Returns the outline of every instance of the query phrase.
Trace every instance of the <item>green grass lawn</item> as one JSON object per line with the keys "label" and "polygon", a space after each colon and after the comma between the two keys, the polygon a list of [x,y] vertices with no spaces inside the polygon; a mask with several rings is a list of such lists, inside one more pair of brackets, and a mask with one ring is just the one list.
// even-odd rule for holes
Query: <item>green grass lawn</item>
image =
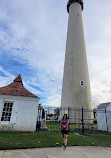
{"label": "green grass lawn", "polygon": [[[62,142],[62,134],[58,133],[56,133],[48,131],[45,131],[41,133],[28,133],[10,132],[1,132],[0,135],[0,150],[5,149],[18,149],[35,148],[48,147],[52,147],[61,146]],[[93,133],[85,133],[84,135],[80,135],[72,133],[69,133],[68,138],[68,146],[98,146],[111,147],[111,134],[109,134],[102,132],[95,132]],[[58,143],[60,144],[55,144]]]}

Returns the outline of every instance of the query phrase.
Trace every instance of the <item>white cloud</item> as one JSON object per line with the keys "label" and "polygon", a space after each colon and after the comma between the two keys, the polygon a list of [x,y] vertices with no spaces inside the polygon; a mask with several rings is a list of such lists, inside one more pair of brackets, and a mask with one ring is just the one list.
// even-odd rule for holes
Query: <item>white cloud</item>
{"label": "white cloud", "polygon": [[15,76],[7,71],[5,70],[0,66],[0,72],[1,72],[9,78],[7,79],[13,80],[11,79],[15,78]]}
{"label": "white cloud", "polygon": [[110,14],[111,6],[111,1],[98,0],[98,1],[95,0],[91,1],[91,2],[86,0],[86,5],[87,7],[83,17],[84,17],[85,32],[86,42],[87,51],[89,68],[91,83],[91,85],[92,95],[94,99],[101,103],[102,102],[106,102],[111,101],[111,96],[110,87],[105,84],[108,83],[109,83],[111,78],[111,69],[110,64],[111,66],[111,43],[110,45],[111,38],[110,33],[111,35],[111,18]]}
{"label": "white cloud", "polygon": [[[46,104],[52,103],[56,104],[60,104],[60,100],[62,83],[62,78],[63,68],[65,49],[66,33],[66,29],[67,25],[64,24],[68,21],[64,16],[64,12],[67,10],[63,10],[65,5],[59,5],[63,3],[58,1],[53,3],[51,0],[47,1],[33,1],[21,1],[17,2],[11,1],[8,5],[8,10],[5,7],[7,1],[2,1],[2,5],[4,18],[8,22],[4,24],[6,24],[8,28],[8,33],[7,29],[0,32],[0,40],[2,43],[3,48],[4,46],[5,51],[10,51],[10,56],[16,60],[21,62],[26,62],[33,68],[34,74],[34,78],[38,78],[34,84],[38,83],[38,87],[44,91],[43,97],[47,97]],[[59,101],[54,101],[57,95]],[[34,92],[31,87],[27,86],[30,90]],[[56,10],[62,6],[60,10]],[[28,8],[26,9],[23,8]]]}

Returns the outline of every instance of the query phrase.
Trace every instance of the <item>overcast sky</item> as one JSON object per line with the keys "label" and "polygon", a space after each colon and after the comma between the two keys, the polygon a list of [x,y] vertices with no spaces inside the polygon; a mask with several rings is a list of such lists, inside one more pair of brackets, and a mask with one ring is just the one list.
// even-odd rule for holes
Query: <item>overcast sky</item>
{"label": "overcast sky", "polygon": [[[60,106],[61,96],[62,82],[64,61],[65,53],[68,16],[66,9],[67,0],[0,0],[0,87],[4,86],[12,82],[15,77],[20,73],[22,77],[25,88],[41,98],[39,102],[44,105]],[[100,102],[100,103],[105,102],[111,101],[111,0],[84,0],[84,11],[82,12],[83,18],[84,29],[88,63],[90,79],[92,97],[93,101]]]}

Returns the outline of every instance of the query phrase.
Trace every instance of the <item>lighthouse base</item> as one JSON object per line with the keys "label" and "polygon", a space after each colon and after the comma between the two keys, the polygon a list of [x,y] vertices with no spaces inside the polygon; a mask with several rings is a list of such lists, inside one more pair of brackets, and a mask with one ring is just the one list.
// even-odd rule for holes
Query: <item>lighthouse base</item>
{"label": "lighthouse base", "polygon": [[89,124],[93,122],[94,119],[93,114],[93,110],[92,109],[88,109],[80,108],[82,109],[77,109],[70,107],[66,108],[60,108],[60,113],[59,120],[61,120],[62,119],[64,114],[68,114],[67,115],[69,119],[69,122],[75,124],[82,124],[84,122],[85,123],[89,123]]}

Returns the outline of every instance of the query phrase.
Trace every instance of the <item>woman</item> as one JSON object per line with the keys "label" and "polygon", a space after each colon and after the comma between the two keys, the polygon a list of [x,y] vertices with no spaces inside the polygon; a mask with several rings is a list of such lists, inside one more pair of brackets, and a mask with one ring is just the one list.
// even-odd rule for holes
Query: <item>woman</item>
{"label": "woman", "polygon": [[67,135],[69,131],[69,125],[68,127],[69,123],[69,119],[67,118],[67,114],[64,114],[63,119],[61,121],[61,131],[63,135],[63,145],[61,145],[65,148],[63,149],[66,150],[67,140]]}

